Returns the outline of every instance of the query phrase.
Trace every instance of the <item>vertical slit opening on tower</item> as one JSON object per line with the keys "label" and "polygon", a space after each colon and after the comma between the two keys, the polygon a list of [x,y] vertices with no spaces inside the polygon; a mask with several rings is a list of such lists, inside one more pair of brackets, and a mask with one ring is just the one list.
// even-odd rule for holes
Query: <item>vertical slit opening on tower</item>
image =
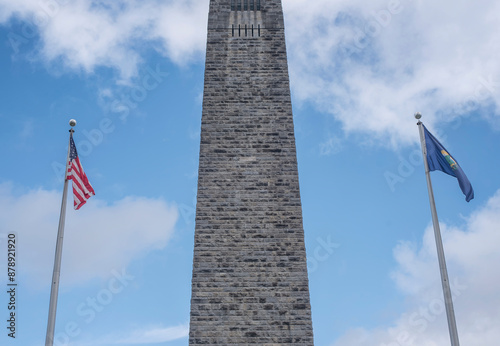
{"label": "vertical slit opening on tower", "polygon": [[245,24],[245,37],[249,36],[248,35],[247,30],[247,24]]}
{"label": "vertical slit opening on tower", "polygon": [[241,36],[241,25],[239,25],[238,30],[238,34],[240,38]]}
{"label": "vertical slit opening on tower", "polygon": [[233,38],[235,34],[235,27],[233,23],[232,25],[232,34]]}
{"label": "vertical slit opening on tower", "polygon": [[251,33],[252,31],[252,37],[254,37],[254,26],[252,23],[252,28]]}
{"label": "vertical slit opening on tower", "polygon": [[259,23],[258,28],[258,35],[260,38],[261,34],[261,28]]}

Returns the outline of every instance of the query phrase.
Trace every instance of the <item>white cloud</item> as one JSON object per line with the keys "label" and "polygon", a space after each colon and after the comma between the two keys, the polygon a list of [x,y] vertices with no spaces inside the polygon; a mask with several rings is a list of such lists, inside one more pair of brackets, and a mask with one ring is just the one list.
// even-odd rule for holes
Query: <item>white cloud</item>
{"label": "white cloud", "polygon": [[[70,196],[66,219],[61,276],[61,285],[81,283],[96,277],[109,277],[113,270],[120,272],[134,259],[148,251],[164,248],[173,233],[178,214],[177,207],[168,205],[164,200],[136,197],[128,197],[109,205],[93,196],[78,212],[71,209],[72,197]],[[61,192],[41,189],[15,193],[12,186],[8,184],[0,184],[0,229],[1,233],[14,232],[18,234],[18,246],[23,270],[29,277],[30,281],[49,286],[52,273],[61,199]]]}
{"label": "white cloud", "polygon": [[500,53],[500,5],[497,1],[489,0],[476,3],[458,3],[450,0],[436,2],[403,0],[347,1],[318,0],[313,2],[302,0],[289,0],[283,2],[286,18],[290,70],[292,86],[298,99],[312,101],[322,111],[333,114],[348,133],[357,132],[381,139],[395,146],[418,141],[418,135],[412,115],[417,110],[423,112],[426,123],[447,122],[458,116],[468,116],[470,111],[493,105],[488,120],[498,123],[500,119],[500,63],[497,58]]}
{"label": "white cloud", "polygon": [[[464,345],[496,346],[500,337],[498,326],[500,322],[500,269],[497,264],[500,263],[500,252],[497,247],[500,242],[500,189],[484,206],[470,216],[462,228],[441,225],[451,285],[454,296],[455,309],[460,339]],[[427,227],[421,247],[409,242],[402,243],[393,251],[399,267],[392,275],[398,287],[407,297],[408,309],[389,327],[382,326],[371,331],[361,328],[351,330],[332,344],[336,346],[401,346],[420,345],[435,346],[449,344],[449,338],[432,227]]]}
{"label": "white cloud", "polygon": [[183,64],[201,55],[205,48],[208,1],[188,0],[153,1],[125,0],[114,1],[96,0],[77,0],[73,1],[51,0],[47,1],[21,0],[14,2],[7,0],[0,0],[0,23],[4,23],[15,16],[25,21],[14,41],[13,47],[15,51],[18,42],[33,39],[33,28],[37,29],[40,36],[39,57],[49,64],[62,64],[69,69],[93,73],[97,67],[109,67],[118,70],[122,79],[126,80],[137,75],[138,66],[143,60],[142,54],[149,49],[156,49],[176,63]]}

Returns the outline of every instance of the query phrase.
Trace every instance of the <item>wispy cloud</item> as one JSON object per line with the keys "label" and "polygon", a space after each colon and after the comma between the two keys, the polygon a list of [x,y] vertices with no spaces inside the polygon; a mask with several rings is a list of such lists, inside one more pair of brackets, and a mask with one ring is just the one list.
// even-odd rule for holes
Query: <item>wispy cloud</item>
{"label": "wispy cloud", "polygon": [[[498,345],[500,316],[497,309],[500,304],[500,270],[493,263],[500,263],[500,253],[497,248],[500,241],[500,189],[486,204],[469,217],[463,227],[441,225],[449,272],[459,332],[462,344],[493,346]],[[449,343],[449,339],[434,238],[432,227],[428,227],[425,233],[421,248],[416,243],[403,242],[393,251],[399,266],[392,276],[397,286],[407,297],[408,308],[394,321],[392,326],[368,330],[361,328],[350,330],[332,345],[337,346],[358,346],[443,345]]]}
{"label": "wispy cloud", "polygon": [[331,136],[326,140],[326,141],[320,144],[320,155],[328,156],[329,155],[334,154],[340,151],[342,146],[341,139],[337,137]]}
{"label": "wispy cloud", "polygon": [[178,326],[168,327],[163,328],[159,327],[155,327],[148,329],[138,330],[131,333],[131,335],[124,338],[119,339],[116,343],[118,345],[141,344],[152,344],[166,342],[187,337],[189,332],[189,328],[188,325],[182,325]]}
{"label": "wispy cloud", "polygon": [[100,346],[123,345],[144,345],[164,343],[188,337],[189,331],[189,325],[183,325],[164,327],[155,326],[136,330],[126,333],[112,334],[106,335],[91,341],[79,342],[71,343],[71,346]]}
{"label": "wispy cloud", "polygon": [[19,136],[20,136],[21,139],[26,139],[32,136],[34,132],[34,121],[33,119],[29,119],[29,120],[24,121],[22,125],[22,129]]}
{"label": "wispy cloud", "polygon": [[[177,208],[160,199],[133,197],[127,197],[112,204],[108,204],[93,197],[82,209],[75,211],[71,208],[72,202],[68,203],[61,281],[63,285],[85,282],[96,277],[106,278],[117,268],[125,268],[134,258],[152,250],[164,248],[173,233],[178,214]],[[41,189],[15,193],[12,184],[0,184],[0,229],[4,232],[16,232],[20,240],[19,249],[23,254],[23,273],[27,274],[33,287],[36,283],[42,286],[50,285],[61,198],[61,192]]]}

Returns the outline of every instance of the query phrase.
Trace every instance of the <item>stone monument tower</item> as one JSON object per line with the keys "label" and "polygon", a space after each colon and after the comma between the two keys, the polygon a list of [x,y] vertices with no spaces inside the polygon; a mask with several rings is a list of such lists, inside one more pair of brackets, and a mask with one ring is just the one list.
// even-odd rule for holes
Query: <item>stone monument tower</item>
{"label": "stone monument tower", "polygon": [[201,134],[190,323],[189,345],[313,345],[313,336],[296,153],[281,0],[210,0]]}

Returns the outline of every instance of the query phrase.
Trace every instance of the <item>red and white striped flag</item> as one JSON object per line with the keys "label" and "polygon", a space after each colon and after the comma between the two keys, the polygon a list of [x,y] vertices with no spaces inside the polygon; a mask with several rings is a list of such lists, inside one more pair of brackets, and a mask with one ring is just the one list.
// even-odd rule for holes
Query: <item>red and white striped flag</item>
{"label": "red and white striped flag", "polygon": [[82,167],[79,159],[74,141],[71,134],[70,141],[70,150],[68,171],[67,178],[68,180],[72,179],[74,202],[74,209],[77,210],[86,203],[86,202],[90,197],[96,195]]}

